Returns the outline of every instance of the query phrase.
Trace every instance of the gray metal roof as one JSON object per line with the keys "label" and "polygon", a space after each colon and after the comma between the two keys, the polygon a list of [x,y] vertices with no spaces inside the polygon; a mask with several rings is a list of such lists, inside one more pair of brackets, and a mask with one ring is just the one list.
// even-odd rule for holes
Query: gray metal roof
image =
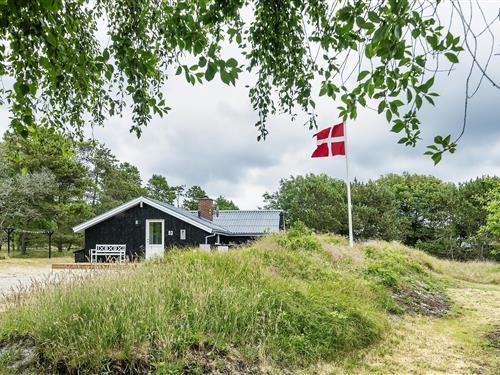
{"label": "gray metal roof", "polygon": [[[220,210],[214,212],[213,223],[226,229],[234,235],[253,234],[257,235],[275,232],[279,232],[280,228],[280,220],[281,210]],[[197,217],[197,211],[189,211],[192,215]]]}
{"label": "gray metal roof", "polygon": [[225,228],[212,221],[199,217],[196,215],[191,214],[191,212],[179,207],[154,199],[148,198],[149,199],[160,205],[176,212],[181,215],[185,216],[201,224],[211,228],[214,231],[220,233],[228,233],[229,231]]}

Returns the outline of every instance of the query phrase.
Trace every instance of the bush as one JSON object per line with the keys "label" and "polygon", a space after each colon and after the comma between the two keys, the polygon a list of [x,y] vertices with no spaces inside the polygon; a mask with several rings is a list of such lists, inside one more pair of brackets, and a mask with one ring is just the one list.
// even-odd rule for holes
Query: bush
{"label": "bush", "polygon": [[278,238],[278,244],[286,249],[293,250],[318,251],[322,248],[321,247],[317,239],[314,235],[312,231],[307,228],[304,223],[300,221],[296,221],[288,231],[283,235]]}

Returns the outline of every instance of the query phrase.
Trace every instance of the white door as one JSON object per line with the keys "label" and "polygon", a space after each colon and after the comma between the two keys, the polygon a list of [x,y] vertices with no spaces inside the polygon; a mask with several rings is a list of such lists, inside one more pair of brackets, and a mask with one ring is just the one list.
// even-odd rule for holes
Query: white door
{"label": "white door", "polygon": [[146,236],[145,255],[146,259],[151,259],[155,257],[163,257],[164,253],[164,220],[155,219],[146,220]]}

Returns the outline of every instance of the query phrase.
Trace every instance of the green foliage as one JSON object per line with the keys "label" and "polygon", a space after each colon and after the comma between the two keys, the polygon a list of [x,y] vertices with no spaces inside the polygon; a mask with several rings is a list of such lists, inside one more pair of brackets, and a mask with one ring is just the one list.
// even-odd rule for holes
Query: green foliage
{"label": "green foliage", "polygon": [[[122,113],[130,105],[133,119],[131,130],[139,136],[154,114],[162,115],[170,111],[162,92],[170,72],[181,75],[192,85],[219,78],[227,85],[234,85],[243,69],[253,72],[257,82],[249,89],[250,101],[258,116],[259,139],[266,136],[268,117],[278,110],[288,113],[294,120],[298,109],[308,114],[311,128],[316,125],[315,98],[324,95],[341,104],[338,108],[343,120],[356,118],[359,108],[371,103],[391,123],[393,132],[405,132],[399,143],[414,145],[420,137],[419,111],[425,102],[432,104],[438,94],[432,91],[436,71],[430,64],[441,57],[451,64],[458,63],[458,53],[463,50],[460,37],[452,35],[437,16],[437,9],[422,12],[420,3],[406,0],[382,2],[365,1],[333,3],[323,0],[309,2],[292,1],[273,7],[261,0],[199,1],[181,0],[174,2],[102,0],[95,3],[88,0],[22,2],[4,1],[0,3],[1,25],[0,74],[15,83],[0,92],[0,100],[8,102],[12,113],[11,128],[23,136],[36,131],[35,119],[54,128],[81,132],[88,113],[93,124],[102,124],[105,118]],[[438,136],[428,150],[435,162],[439,161],[443,152],[456,150],[449,136]],[[353,53],[360,72],[356,80],[349,80],[343,75],[344,63]],[[97,37],[103,26],[110,39],[102,45]],[[313,81],[321,81],[321,88],[317,94],[313,89]],[[238,61],[230,54],[243,55],[245,61]],[[430,6],[438,9],[442,2],[437,1]]]}
{"label": "green foliage", "polygon": [[148,181],[146,188],[148,196],[155,199],[172,204],[176,197],[176,192],[174,188],[170,186],[164,176],[160,175],[153,174],[151,178]]}
{"label": "green foliage", "polygon": [[187,210],[197,210],[198,208],[198,200],[207,196],[207,193],[200,187],[201,186],[195,185],[191,187],[184,193],[183,209],[184,208]]}
{"label": "green foliage", "polygon": [[[380,184],[392,190],[396,196],[398,204],[404,227],[401,240],[406,244],[413,246],[420,242],[430,242],[434,240],[441,240],[449,234],[446,230],[450,228],[450,226],[453,221],[454,213],[451,209],[456,203],[456,187],[451,184],[447,184],[432,176],[412,175],[406,173],[402,175],[388,175],[379,179]],[[436,249],[436,253],[441,248],[438,243]]]}
{"label": "green foliage", "polygon": [[384,285],[393,288],[399,288],[415,282],[424,275],[426,275],[422,266],[410,258],[398,249],[393,248],[389,246],[381,247],[367,245],[361,248],[365,253],[367,258],[366,263],[366,270],[367,274],[373,277],[379,282]]}
{"label": "green foliage", "polygon": [[[22,221],[18,221],[15,225],[23,229],[30,229],[55,230],[53,240],[60,251],[65,243],[78,243],[80,238],[72,232],[71,227],[77,224],[90,216],[91,211],[84,198],[89,181],[86,167],[79,161],[77,143],[60,132],[47,128],[40,128],[38,132],[27,138],[11,132],[6,132],[4,136],[4,143],[5,147],[3,156],[6,163],[10,166],[12,173],[18,176],[27,174],[33,176],[40,173],[47,172],[53,176],[52,191],[30,200],[31,205],[42,210],[34,221],[28,218]],[[30,208],[24,207],[23,212],[27,216]],[[37,187],[33,186],[27,187],[36,191]]]}
{"label": "green foliage", "polygon": [[233,201],[226,198],[221,195],[215,200],[214,205],[215,209],[222,210],[239,210],[239,209]]}
{"label": "green foliage", "polygon": [[[348,235],[346,191],[345,182],[322,175],[309,174],[281,180],[279,190],[273,194],[265,193],[264,198],[267,208],[282,209],[286,211],[287,226],[299,219],[308,227],[321,232],[331,232],[343,235]],[[390,240],[398,238],[401,227],[399,220],[397,202],[392,191],[376,182],[365,183],[356,182],[352,183],[354,233],[358,239],[381,239]]]}
{"label": "green foliage", "polygon": [[490,191],[486,208],[487,214],[486,227],[489,232],[498,238],[500,238],[500,181],[497,181],[497,185],[494,189]]}
{"label": "green foliage", "polygon": [[104,176],[103,187],[103,191],[100,200],[99,211],[104,212],[123,203],[143,195],[146,195],[146,190],[142,186],[142,180],[140,176],[140,173],[137,167],[127,162],[123,162]]}
{"label": "green foliage", "polygon": [[[362,182],[356,181],[352,182],[353,227],[356,240],[376,239],[399,240],[408,245],[415,246],[432,254],[441,257],[464,260],[471,259],[483,259],[494,256],[492,252],[498,245],[498,235],[487,229],[487,216],[494,223],[494,213],[488,214],[488,203],[493,213],[498,198],[492,199],[492,192],[500,183],[498,177],[482,177],[456,185],[444,182],[434,177],[405,173],[401,175],[389,174],[374,181]],[[332,232],[344,236],[348,235],[347,222],[347,209],[345,183],[327,176],[310,174],[281,180],[278,192],[263,194],[267,208],[286,210],[287,225],[296,220],[301,220],[308,227],[321,232]]]}
{"label": "green foliage", "polygon": [[319,243],[311,230],[306,227],[302,221],[296,221],[288,231],[284,234],[278,237],[278,242],[283,248],[291,250],[319,251],[321,247]]}

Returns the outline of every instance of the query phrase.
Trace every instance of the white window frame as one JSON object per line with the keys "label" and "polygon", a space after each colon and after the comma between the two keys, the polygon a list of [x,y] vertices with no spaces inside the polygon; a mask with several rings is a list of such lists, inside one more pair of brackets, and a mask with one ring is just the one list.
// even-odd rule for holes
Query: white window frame
{"label": "white window frame", "polygon": [[181,229],[180,232],[180,240],[186,240],[186,229]]}

